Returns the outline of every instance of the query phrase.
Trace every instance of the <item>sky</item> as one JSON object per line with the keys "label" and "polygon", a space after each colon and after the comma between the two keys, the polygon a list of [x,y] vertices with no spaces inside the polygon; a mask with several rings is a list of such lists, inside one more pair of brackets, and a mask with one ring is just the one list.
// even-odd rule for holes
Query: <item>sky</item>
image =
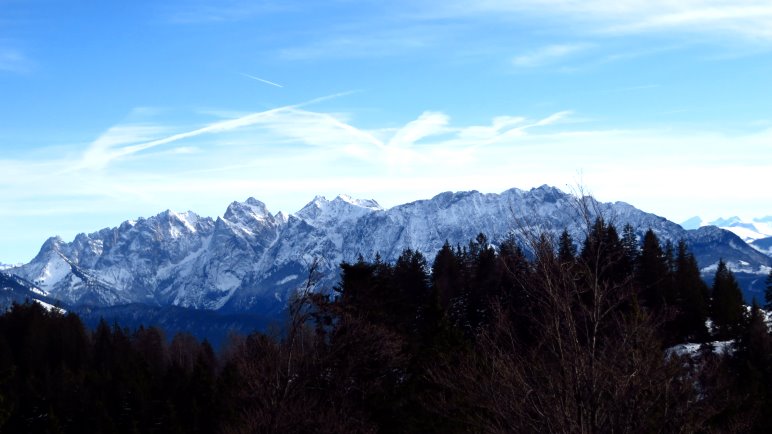
{"label": "sky", "polygon": [[747,218],[772,215],[772,5],[769,1],[671,0],[477,0],[305,1],[186,0],[117,2],[34,0],[0,0],[0,263],[29,262],[50,235],[66,239],[168,209],[215,217],[223,214],[229,203],[255,196],[273,212],[294,213],[317,195],[371,198],[388,207],[449,191],[470,190],[497,193],[513,187],[528,189],[547,183],[567,191],[578,185],[603,201],[624,201],[677,222],[698,215],[707,220],[735,215]]}

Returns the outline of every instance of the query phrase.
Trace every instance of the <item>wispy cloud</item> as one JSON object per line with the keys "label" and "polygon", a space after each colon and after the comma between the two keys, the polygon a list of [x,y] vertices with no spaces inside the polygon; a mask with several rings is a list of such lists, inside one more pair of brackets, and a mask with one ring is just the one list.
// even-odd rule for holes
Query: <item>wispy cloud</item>
{"label": "wispy cloud", "polygon": [[394,147],[401,148],[410,147],[423,138],[443,133],[449,131],[447,127],[449,122],[449,117],[443,113],[435,112],[424,112],[419,118],[411,122],[399,129],[389,141],[388,145]]}
{"label": "wispy cloud", "polygon": [[280,88],[283,88],[284,86],[280,84],[261,78],[256,76],[244,73],[241,73],[242,76],[261,82],[266,84]]}
{"label": "wispy cloud", "polygon": [[529,52],[516,56],[512,61],[515,66],[530,68],[553,64],[559,62],[564,59],[586,50],[591,46],[587,44],[558,44],[545,46]]}
{"label": "wispy cloud", "polygon": [[731,33],[748,37],[772,41],[772,5],[755,2],[710,2],[706,1],[698,3],[695,8],[673,7],[635,19],[631,17],[628,22],[610,26],[608,30],[613,32],[624,33],[647,32],[653,31],[679,29],[703,33],[714,33],[718,32]]}
{"label": "wispy cloud", "polygon": [[708,35],[733,35],[772,43],[772,6],[767,0],[632,0],[628,1],[606,0],[587,1],[579,0],[523,0],[515,2],[507,0],[481,0],[473,2],[460,0],[433,3],[442,16],[454,15],[463,16],[471,14],[491,14],[517,16],[524,14],[552,17],[571,22],[573,27],[583,28],[585,33],[650,33],[668,31],[684,31]]}
{"label": "wispy cloud", "polygon": [[139,152],[160,146],[203,135],[221,133],[265,122],[284,112],[290,112],[304,106],[350,94],[352,92],[343,92],[310,100],[302,103],[249,114],[233,119],[219,121],[203,127],[189,131],[178,133],[150,140],[151,135],[157,135],[163,130],[156,126],[138,125],[123,125],[112,127],[89,146],[79,163],[69,170],[92,169],[103,169],[113,161],[130,156]]}
{"label": "wispy cloud", "polygon": [[31,66],[30,60],[20,51],[16,49],[0,46],[0,71],[15,73],[25,73],[29,71]]}
{"label": "wispy cloud", "polygon": [[772,156],[768,151],[772,130],[760,130],[752,134],[732,135],[690,130],[611,130],[589,123],[575,124],[570,110],[534,116],[501,115],[476,124],[459,124],[445,112],[427,111],[395,128],[364,128],[348,115],[313,110],[307,105],[298,104],[250,114],[189,129],[165,124],[162,111],[142,124],[117,124],[83,149],[78,159],[70,159],[71,152],[0,161],[0,213],[6,221],[40,215],[42,209],[105,216],[103,225],[119,223],[117,214],[126,218],[152,214],[166,208],[191,209],[206,215],[218,215],[231,200],[253,196],[265,201],[272,210],[297,211],[313,194],[335,194],[343,192],[377,198],[386,206],[426,197],[447,190],[499,191],[513,186],[524,187],[546,183],[562,186],[572,183],[579,169],[595,193],[605,200],[626,200],[655,213],[666,204],[673,218],[688,217],[697,209],[710,209],[719,203],[742,214],[744,202],[772,201],[766,180],[772,169]]}

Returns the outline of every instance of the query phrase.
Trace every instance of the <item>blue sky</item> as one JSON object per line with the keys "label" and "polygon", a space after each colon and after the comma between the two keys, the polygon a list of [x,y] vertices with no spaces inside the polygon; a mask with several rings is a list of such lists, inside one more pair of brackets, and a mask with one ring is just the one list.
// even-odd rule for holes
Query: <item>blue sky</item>
{"label": "blue sky", "polygon": [[772,214],[772,5],[767,1],[680,0],[670,1],[483,0],[479,1],[196,1],[70,2],[47,0],[0,0],[0,263],[29,261],[49,235],[66,238],[169,209],[221,216],[229,202],[255,196],[273,211],[295,212],[317,194],[374,198],[386,207],[451,190],[500,191],[548,184],[563,188],[581,183],[601,200],[621,200],[679,222],[696,214],[708,219],[732,215],[756,217]]}

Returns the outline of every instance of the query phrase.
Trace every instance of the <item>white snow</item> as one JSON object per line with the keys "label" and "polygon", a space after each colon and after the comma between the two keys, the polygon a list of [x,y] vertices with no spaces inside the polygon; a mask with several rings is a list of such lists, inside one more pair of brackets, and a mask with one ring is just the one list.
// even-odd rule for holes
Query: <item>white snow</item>
{"label": "white snow", "polygon": [[297,274],[293,274],[284,278],[277,282],[277,285],[283,285],[287,283],[297,279],[299,277]]}
{"label": "white snow", "polygon": [[[231,204],[220,222],[190,212],[162,214],[89,235],[89,243],[52,243],[50,254],[19,268],[18,275],[37,283],[52,296],[67,302],[76,302],[86,289],[105,302],[144,302],[151,299],[160,303],[215,310],[231,300],[244,308],[269,300],[287,300],[286,292],[275,293],[277,286],[300,282],[310,264],[318,260],[323,286],[331,287],[338,278],[340,261],[355,261],[360,253],[366,260],[372,260],[378,252],[384,261],[394,261],[406,247],[420,251],[430,262],[447,239],[452,245],[465,245],[482,231],[494,245],[512,232],[529,229],[550,231],[557,235],[566,227],[578,243],[584,238],[583,228],[577,219],[576,198],[550,187],[543,186],[529,191],[512,189],[499,194],[484,194],[477,192],[442,193],[429,200],[422,200],[384,210],[373,200],[364,200],[341,194],[331,201],[319,196],[289,218],[280,213],[270,214],[263,203],[252,198]],[[629,223],[638,228],[651,228],[663,240],[676,241],[693,235],[674,223],[621,202],[597,204],[599,210],[619,224]],[[88,283],[77,279],[68,260],[88,274]],[[759,264],[738,263],[729,266],[750,268]],[[748,248],[738,241],[736,248]]]}
{"label": "white snow", "polygon": [[[703,344],[697,343],[684,343],[671,347],[666,350],[666,354],[671,355],[676,354],[674,355],[682,356],[686,355],[691,357],[696,355]],[[734,340],[729,340],[727,341],[717,341],[709,342],[707,343],[713,347],[713,352],[716,354],[726,354],[731,355],[734,350]]]}
{"label": "white snow", "polygon": [[711,222],[702,222],[701,226],[713,225],[732,232],[745,241],[748,242],[772,236],[772,217],[769,216],[760,218],[744,219],[735,216],[727,219],[720,218]]}
{"label": "white snow", "polygon": [[71,273],[72,269],[71,265],[62,257],[61,253],[56,253],[45,265],[41,271],[41,273],[33,278],[34,282],[44,288],[48,288],[52,287],[58,283]]}
{"label": "white snow", "polygon": [[39,288],[35,287],[31,287],[30,290],[32,292],[36,294],[44,296],[48,296],[49,294],[48,292],[44,291]]}
{"label": "white snow", "polygon": [[66,314],[66,310],[62,309],[50,304],[37,299],[32,300],[37,303],[50,312],[57,312],[62,314]]}

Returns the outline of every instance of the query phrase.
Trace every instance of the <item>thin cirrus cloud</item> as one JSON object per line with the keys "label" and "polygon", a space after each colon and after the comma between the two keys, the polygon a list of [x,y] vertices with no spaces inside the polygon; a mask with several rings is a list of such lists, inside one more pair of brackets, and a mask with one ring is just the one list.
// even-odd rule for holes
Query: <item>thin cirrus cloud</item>
{"label": "thin cirrus cloud", "polygon": [[141,125],[120,125],[112,127],[90,145],[79,162],[67,171],[86,169],[105,169],[111,162],[125,158],[146,150],[188,139],[192,139],[198,136],[221,133],[262,123],[266,123],[280,113],[293,111],[303,106],[347,95],[353,92],[349,91],[318,98],[298,104],[249,114],[239,117],[213,123],[193,130],[172,134],[165,137],[149,139],[169,127]]}
{"label": "thin cirrus cloud", "polygon": [[589,1],[577,0],[524,0],[516,2],[505,0],[482,0],[471,2],[463,1],[447,2],[443,9],[457,14],[482,13],[506,14],[513,16],[524,13],[570,20],[582,33],[613,34],[655,33],[666,31],[684,31],[712,35],[721,34],[772,42],[772,4],[765,0],[632,0],[628,1],[606,0]]}
{"label": "thin cirrus cloud", "polygon": [[30,69],[30,61],[21,51],[12,48],[0,46],[0,71],[22,74],[26,72]]}
{"label": "thin cirrus cloud", "polygon": [[[314,193],[348,193],[374,197],[387,206],[427,197],[444,190],[477,190],[494,192],[515,186],[524,187],[546,179],[560,187],[575,181],[577,171],[582,171],[584,180],[602,200],[625,198],[656,170],[657,184],[635,198],[635,206],[655,210],[661,201],[671,201],[676,217],[688,218],[695,207],[708,210],[716,204],[715,194],[723,194],[722,205],[743,212],[743,200],[772,201],[766,180],[772,169],[772,156],[768,151],[772,129],[739,136],[701,131],[611,130],[575,123],[570,111],[540,117],[498,116],[478,125],[456,125],[446,113],[428,111],[394,129],[363,129],[345,115],[289,106],[232,119],[185,131],[165,125],[116,125],[87,147],[76,162],[64,156],[43,160],[0,160],[0,170],[9,175],[0,181],[0,204],[4,215],[34,213],[48,197],[68,197],[70,208],[95,213],[121,209],[129,215],[144,215],[171,207],[190,208],[207,215],[217,214],[222,201],[257,196],[274,210],[295,211],[308,199],[310,187]],[[688,190],[705,193],[693,203],[680,203]],[[92,156],[99,147],[108,158]],[[232,141],[233,146],[218,146],[219,141]],[[64,167],[78,167],[65,173],[57,169]],[[728,190],[744,186],[735,194]],[[731,174],[732,184],[724,183]]]}
{"label": "thin cirrus cloud", "polygon": [[[486,143],[496,149],[513,143],[512,131],[543,127],[559,121],[561,114],[530,121],[520,117],[498,116],[488,125],[454,126],[446,114],[428,111],[382,138],[385,132],[357,128],[344,115],[306,110],[295,106],[288,106],[219,122],[187,131],[170,133],[178,128],[163,125],[131,124],[113,126],[84,150],[79,158],[74,160],[63,154],[46,160],[34,159],[0,160],[0,169],[10,176],[0,182],[0,200],[6,216],[34,216],[46,198],[67,197],[69,206],[56,209],[97,213],[120,209],[163,209],[174,205],[174,200],[217,203],[225,190],[236,198],[267,190],[283,194],[293,192],[307,196],[309,185],[320,186],[342,192],[366,186],[375,190],[369,194],[390,192],[383,188],[396,173],[406,186],[409,180],[437,176],[436,180],[425,184],[425,188],[435,188],[447,181],[447,170],[462,168],[481,154],[479,144]],[[240,145],[229,147],[217,146],[217,141],[226,138],[242,140]],[[474,172],[465,175],[474,177],[482,174]],[[287,210],[287,205],[279,202],[279,206]],[[454,175],[455,183],[463,178]]]}
{"label": "thin cirrus cloud", "polygon": [[530,68],[555,64],[567,58],[574,56],[591,48],[590,44],[556,44],[554,45],[548,45],[525,53],[517,56],[512,59],[512,63],[517,67]]}
{"label": "thin cirrus cloud", "polygon": [[[297,106],[285,106],[215,123],[192,130],[171,134],[158,138],[150,137],[173,129],[168,127],[130,124],[112,127],[90,145],[83,154],[81,160],[69,171],[105,169],[109,166],[141,158],[143,154],[158,157],[159,153],[149,153],[158,147],[164,155],[183,154],[226,153],[257,154],[284,159],[290,164],[298,156],[275,148],[291,145],[319,149],[329,156],[337,155],[374,164],[383,163],[399,166],[435,161],[438,156],[457,162],[457,155],[466,155],[477,147],[491,144],[509,137],[523,134],[526,129],[551,125],[563,119],[568,112],[561,112],[530,122],[520,117],[499,116],[493,119],[491,125],[451,126],[448,115],[438,112],[424,112],[416,119],[395,130],[388,139],[384,140],[382,131],[370,131],[353,126],[344,115],[305,110]],[[230,146],[211,146],[227,142]]]}

